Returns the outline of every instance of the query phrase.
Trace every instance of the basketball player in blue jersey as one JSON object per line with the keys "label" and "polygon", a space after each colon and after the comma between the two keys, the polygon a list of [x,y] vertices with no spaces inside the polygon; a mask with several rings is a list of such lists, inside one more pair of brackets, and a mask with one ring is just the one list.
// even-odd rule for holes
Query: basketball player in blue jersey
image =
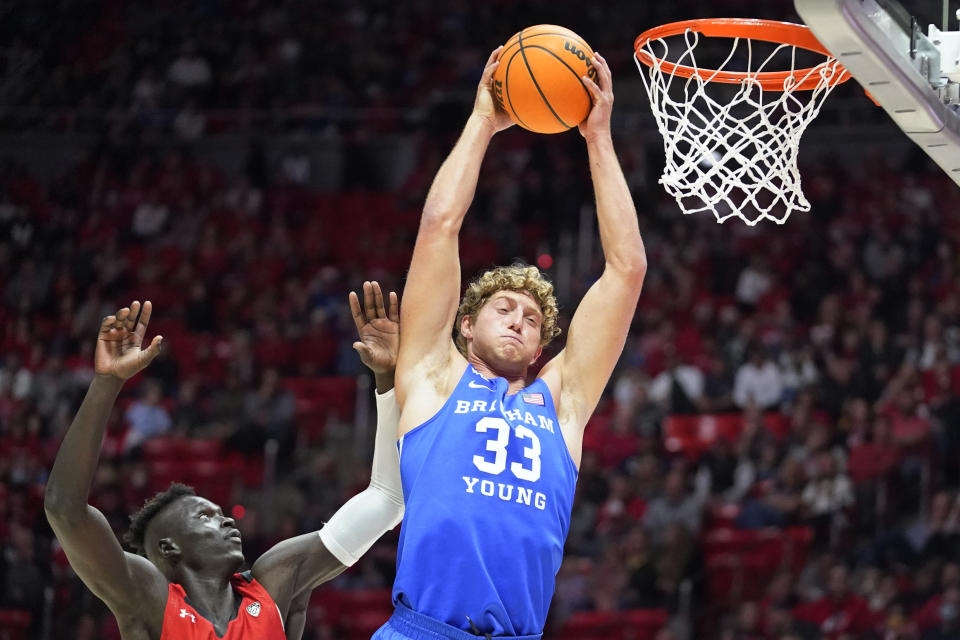
{"label": "basketball player in blue jersey", "polygon": [[635,209],[611,141],[610,122],[613,97],[610,69],[598,53],[594,59],[599,81],[582,78],[593,99],[593,110],[579,129],[586,141],[605,262],[604,271],[583,298],[572,319],[565,347],[531,382],[526,374],[545,346],[559,331],[553,287],[535,267],[520,265],[492,269],[470,283],[461,303],[458,234],[476,188],[481,164],[491,138],[512,123],[495,105],[490,85],[498,49],[488,59],[471,114],[461,136],[435,178],[425,204],[404,293],[395,391],[402,411],[398,429],[405,508],[393,592],[395,613],[374,637],[379,639],[501,637],[539,639],[545,622],[567,534],[585,426],[622,351],[647,268]]}

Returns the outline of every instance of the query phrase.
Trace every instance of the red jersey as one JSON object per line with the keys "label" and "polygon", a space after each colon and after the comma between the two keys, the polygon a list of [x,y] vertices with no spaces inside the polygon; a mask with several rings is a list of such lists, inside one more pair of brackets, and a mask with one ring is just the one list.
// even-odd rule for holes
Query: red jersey
{"label": "red jersey", "polygon": [[221,637],[217,635],[211,622],[199,614],[186,600],[186,594],[181,585],[170,583],[160,640],[287,640],[278,607],[264,588],[247,572],[235,574],[231,580],[234,590],[243,597],[235,618],[229,622],[226,633]]}

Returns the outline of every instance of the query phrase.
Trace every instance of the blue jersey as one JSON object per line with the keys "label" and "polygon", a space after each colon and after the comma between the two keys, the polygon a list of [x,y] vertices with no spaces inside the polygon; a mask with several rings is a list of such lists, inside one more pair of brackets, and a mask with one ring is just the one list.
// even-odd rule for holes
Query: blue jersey
{"label": "blue jersey", "polygon": [[435,416],[405,434],[400,444],[405,511],[399,544],[393,599],[422,614],[463,630],[471,630],[471,620],[480,632],[495,635],[535,635],[543,631],[567,534],[578,472],[560,430],[554,403],[546,384],[540,379],[514,395],[507,395],[508,383],[504,378],[485,379],[469,364],[449,399]]}

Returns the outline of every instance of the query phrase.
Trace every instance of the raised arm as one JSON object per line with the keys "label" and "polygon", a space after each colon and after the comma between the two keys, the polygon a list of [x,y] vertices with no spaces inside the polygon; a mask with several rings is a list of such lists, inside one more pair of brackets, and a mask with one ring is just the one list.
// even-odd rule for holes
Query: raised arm
{"label": "raised arm", "polygon": [[370,485],[343,505],[319,532],[308,533],[278,543],[257,560],[252,569],[254,575],[274,598],[289,628],[292,620],[296,625],[304,602],[313,588],[335,577],[358,560],[383,534],[396,526],[403,517],[403,501],[396,436],[399,412],[392,388],[400,335],[397,295],[390,291],[387,307],[378,282],[363,282],[364,303],[362,307],[357,294],[350,292],[349,302],[360,339],[353,345],[376,378],[377,426]]}
{"label": "raised arm", "polygon": [[482,161],[492,135],[512,125],[507,115],[497,107],[490,86],[492,74],[498,65],[499,47],[489,57],[481,78],[473,110],[458,141],[438,172],[429,191],[423,211],[403,296],[401,349],[398,364],[398,398],[402,406],[412,383],[423,378],[424,372],[433,371],[447,363],[455,348],[450,336],[460,292],[460,268],[458,248],[458,236],[463,219],[474,197]]}
{"label": "raised arm", "polygon": [[145,558],[124,552],[103,514],[88,504],[88,496],[97,465],[107,420],[124,381],[146,367],[159,352],[162,338],[157,335],[145,350],[141,345],[153,308],[149,301],[142,306],[136,302],[103,319],[95,351],[95,377],[60,447],[46,486],[44,506],[48,521],[61,544],[73,569],[92,592],[105,602],[121,622],[134,618],[159,633],[167,590],[167,580],[159,570]]}
{"label": "raised arm", "polygon": [[[572,319],[565,348],[545,369],[543,376],[553,388],[561,389],[561,411],[569,412],[569,420],[561,415],[561,419],[579,426],[579,435],[594,409],[623,349],[646,272],[646,258],[634,205],[613,146],[610,130],[610,118],[613,101],[612,79],[608,64],[598,53],[594,59],[599,85],[585,75],[582,80],[592,95],[594,105],[588,118],[579,128],[587,143],[589,163],[595,194],[598,223],[605,263],[603,274],[585,294]],[[579,438],[574,449],[579,454]]]}

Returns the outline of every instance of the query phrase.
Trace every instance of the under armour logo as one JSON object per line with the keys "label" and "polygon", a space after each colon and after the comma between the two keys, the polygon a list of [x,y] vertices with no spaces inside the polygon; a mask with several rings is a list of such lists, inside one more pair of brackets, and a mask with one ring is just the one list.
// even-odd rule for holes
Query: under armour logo
{"label": "under armour logo", "polygon": [[180,611],[180,616],[181,618],[185,618],[189,617],[190,618],[192,623],[196,623],[195,615],[189,612],[185,609],[181,608]]}
{"label": "under armour logo", "polygon": [[258,617],[260,613],[261,609],[261,604],[258,602],[253,602],[246,607],[246,611],[253,617]]}

